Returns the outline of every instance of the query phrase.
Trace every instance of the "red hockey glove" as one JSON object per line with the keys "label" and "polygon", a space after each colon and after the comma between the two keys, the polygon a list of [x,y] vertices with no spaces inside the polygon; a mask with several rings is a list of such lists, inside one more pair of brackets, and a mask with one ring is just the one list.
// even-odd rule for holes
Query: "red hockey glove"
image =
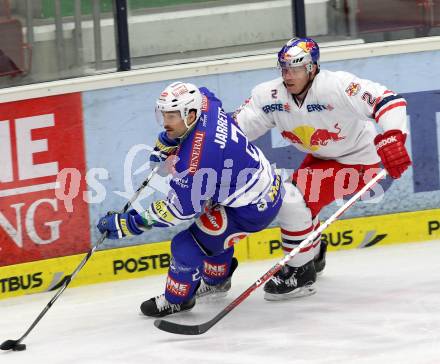
{"label": "red hockey glove", "polygon": [[374,140],[377,152],[382,162],[384,167],[390,176],[395,179],[400,178],[402,174],[412,163],[405,146],[406,134],[404,134],[399,130],[389,130],[384,133],[377,135]]}

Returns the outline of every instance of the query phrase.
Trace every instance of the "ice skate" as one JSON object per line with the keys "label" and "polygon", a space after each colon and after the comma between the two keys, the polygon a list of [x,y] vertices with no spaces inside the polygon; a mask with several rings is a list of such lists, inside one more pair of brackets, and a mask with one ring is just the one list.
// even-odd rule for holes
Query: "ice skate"
{"label": "ice skate", "polygon": [[231,287],[231,282],[232,276],[238,265],[238,260],[234,257],[231,262],[231,267],[227,279],[223,282],[219,284],[215,285],[210,285],[206,283],[202,278],[199,287],[196,293],[196,299],[214,299],[221,298],[226,296]]}
{"label": "ice skate", "polygon": [[321,240],[319,253],[314,259],[314,263],[316,274],[319,276],[321,276],[325,267],[326,263],[326,259],[327,243],[322,241]]}
{"label": "ice skate", "polygon": [[267,282],[264,287],[265,294],[264,298],[269,301],[276,301],[307,296],[314,294],[316,291],[314,284],[316,280],[316,273],[313,261],[310,261],[309,263],[297,268],[286,265]]}
{"label": "ice skate", "polygon": [[194,306],[196,301],[195,296],[188,301],[178,304],[173,304],[166,300],[165,295],[163,294],[152,298],[142,303],[140,308],[142,313],[147,316],[154,317],[163,317],[172,314],[180,312],[187,311],[191,310]]}

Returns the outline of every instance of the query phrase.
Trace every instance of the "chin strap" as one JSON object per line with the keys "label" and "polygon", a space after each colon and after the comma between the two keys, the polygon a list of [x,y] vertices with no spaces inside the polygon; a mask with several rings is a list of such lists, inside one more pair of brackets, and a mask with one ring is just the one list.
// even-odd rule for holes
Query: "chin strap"
{"label": "chin strap", "polygon": [[183,119],[185,125],[187,129],[191,129],[193,127],[191,127],[195,122],[193,124],[189,125],[187,123],[188,115],[187,117]]}
{"label": "chin strap", "polygon": [[184,123],[187,129],[184,134],[176,139],[179,139],[179,144],[184,140],[196,125],[198,121],[199,120],[194,121],[191,125],[188,126],[187,121],[188,120],[184,119]]}

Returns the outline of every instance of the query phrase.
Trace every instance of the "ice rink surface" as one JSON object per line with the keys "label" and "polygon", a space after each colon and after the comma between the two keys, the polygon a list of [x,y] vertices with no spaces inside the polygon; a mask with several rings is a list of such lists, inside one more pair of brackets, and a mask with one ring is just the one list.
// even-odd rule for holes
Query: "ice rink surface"
{"label": "ice rink surface", "polygon": [[[160,331],[153,326],[153,320],[140,315],[138,307],[142,301],[162,292],[164,284],[164,276],[159,276],[67,289],[25,341],[28,350],[21,352],[0,352],[0,363],[64,363],[155,363],[253,363],[387,363],[440,364],[440,241],[343,251],[328,254],[326,270],[317,283],[318,291],[316,295],[292,301],[278,302],[263,301],[263,289],[259,289],[206,333],[200,336],[179,336]],[[54,292],[0,300],[0,342],[9,339],[18,339],[25,331],[53,296]],[[241,264],[236,272],[229,296],[218,301],[198,303],[191,312],[170,316],[175,321],[194,324],[207,321],[214,316],[272,266],[274,261]]]}

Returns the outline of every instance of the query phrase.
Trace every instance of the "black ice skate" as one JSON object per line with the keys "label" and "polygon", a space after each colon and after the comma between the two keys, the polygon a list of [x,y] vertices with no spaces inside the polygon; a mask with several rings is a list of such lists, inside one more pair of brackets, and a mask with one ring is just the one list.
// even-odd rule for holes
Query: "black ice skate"
{"label": "black ice skate", "polygon": [[314,264],[316,273],[318,276],[322,275],[324,269],[326,264],[326,259],[327,243],[322,241],[321,240],[319,253],[314,259]]}
{"label": "black ice skate", "polygon": [[197,299],[201,298],[206,299],[204,298],[215,299],[220,298],[226,296],[231,287],[231,282],[232,276],[238,265],[237,259],[233,256],[231,263],[230,272],[229,270],[228,278],[223,282],[217,285],[210,285],[206,283],[202,278],[199,287],[196,293],[196,297]]}
{"label": "black ice skate", "polygon": [[316,273],[313,260],[300,267],[296,268],[286,265],[279,271],[265,284],[264,288],[265,294],[264,299],[271,301],[276,301],[307,296],[314,294],[316,291],[314,284],[316,281]]}
{"label": "black ice skate", "polygon": [[173,304],[166,300],[165,295],[164,294],[152,298],[142,303],[140,308],[143,314],[147,316],[154,317],[162,317],[179,312],[191,310],[194,306],[196,301],[194,296],[189,301],[179,304]]}

